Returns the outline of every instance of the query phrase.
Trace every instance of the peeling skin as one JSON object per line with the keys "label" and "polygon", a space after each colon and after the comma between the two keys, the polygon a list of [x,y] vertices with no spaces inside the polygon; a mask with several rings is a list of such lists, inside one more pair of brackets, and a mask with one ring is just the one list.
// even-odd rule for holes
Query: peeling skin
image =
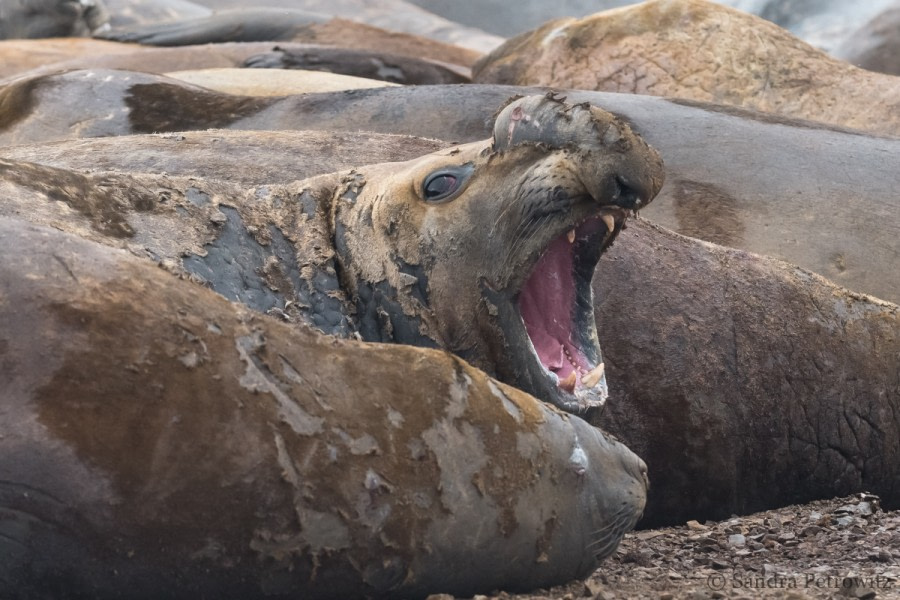
{"label": "peeling skin", "polygon": [[705,0],[652,0],[578,19],[558,19],[511,39],[481,59],[473,68],[474,82],[544,86],[682,98],[746,108],[891,135],[900,134],[900,84],[895,77],[867,71],[831,57],[766,20]]}
{"label": "peeling skin", "polygon": [[[598,565],[588,532],[612,531],[611,545],[642,513],[646,482],[643,463],[623,446],[580,420],[560,413],[445,352],[400,345],[385,346],[341,340],[262,316],[203,287],[180,281],[147,260],[49,228],[0,217],[0,251],[20,259],[0,262],[0,364],[9,376],[0,380],[3,411],[23,418],[0,419],[0,500],[5,514],[0,533],[15,540],[0,563],[0,578],[28,597],[50,597],[60,584],[70,593],[112,598],[127,589],[147,598],[292,596],[301,591],[304,598],[422,596],[441,591],[466,597],[496,589],[527,590],[586,575]],[[594,467],[582,477],[572,472],[569,460],[577,438]],[[187,349],[205,347],[208,358],[189,370],[179,361]],[[516,419],[497,399],[498,391],[520,410]],[[377,445],[381,452],[352,453],[352,444]],[[16,491],[30,489],[27,505]],[[326,427],[296,427],[325,420]]]}

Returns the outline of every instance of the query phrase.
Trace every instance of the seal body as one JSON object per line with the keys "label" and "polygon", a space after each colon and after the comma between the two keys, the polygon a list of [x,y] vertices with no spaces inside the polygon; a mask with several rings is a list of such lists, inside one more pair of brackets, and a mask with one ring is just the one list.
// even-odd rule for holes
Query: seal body
{"label": "seal body", "polygon": [[[241,67],[279,69],[301,69],[327,72],[409,85],[465,83],[469,81],[469,69],[458,65],[373,50],[336,48],[313,44],[258,42],[239,42],[210,45],[167,47],[143,47],[100,40],[78,39],[0,41],[0,77],[33,76],[77,69],[118,69],[161,74],[175,71]],[[244,72],[248,77],[260,74]]]}
{"label": "seal body", "polygon": [[900,372],[896,367],[900,349],[900,306],[846,290],[818,276],[787,263],[682,237],[639,219],[632,222],[599,264],[594,278],[595,308],[599,339],[607,359],[611,396],[603,411],[590,420],[618,436],[646,460],[652,482],[643,525],[680,524],[695,517],[717,519],[869,489],[882,496],[886,507],[900,507]]}
{"label": "seal body", "polygon": [[588,575],[641,515],[646,483],[643,463],[626,448],[579,419],[558,412],[522,392],[499,383],[447,353],[402,346],[385,347],[337,340],[268,318],[118,250],[14,219],[0,219],[0,245],[5,253],[15,249],[23,260],[0,265],[0,361],[2,365],[0,439],[1,579],[4,591],[27,597],[244,598],[422,597],[438,591],[466,596],[499,588],[526,590]]}
{"label": "seal body", "polygon": [[[383,0],[376,4],[359,0],[266,0],[262,7],[278,9],[285,12],[299,9],[348,19],[392,31],[409,33],[468,48],[481,52],[486,52],[503,42],[503,38],[486,32],[477,23],[466,27],[457,19],[449,20],[438,15],[433,11],[423,10],[413,3],[402,0]],[[199,3],[220,12],[238,9],[248,10],[246,3],[235,0],[204,0]]]}
{"label": "seal body", "polygon": [[[227,42],[290,41],[325,44],[356,48],[365,48],[436,59],[468,66],[483,52],[421,36],[418,26],[413,27],[414,33],[404,33],[372,25],[369,19],[365,23],[308,10],[267,8],[262,7],[225,10],[206,17],[121,28],[98,33],[98,37],[114,41],[133,42],[158,46],[173,46]],[[495,47],[500,40],[490,42],[490,47]]]}
{"label": "seal body", "polygon": [[326,132],[318,131],[296,132],[208,130],[173,134],[117,136],[18,146],[3,149],[0,154],[9,159],[42,164],[78,172],[113,171],[127,173],[164,173],[168,175],[221,180],[245,186],[261,186],[269,184],[284,184],[366,164],[407,161],[455,145],[444,141],[417,137],[363,132]]}
{"label": "seal body", "polygon": [[472,71],[475,82],[544,86],[668,96],[742,107],[890,135],[900,134],[900,85],[895,78],[862,70],[829,56],[765,20],[703,0],[656,0],[578,20],[568,19],[557,20],[509,41],[479,61]]}

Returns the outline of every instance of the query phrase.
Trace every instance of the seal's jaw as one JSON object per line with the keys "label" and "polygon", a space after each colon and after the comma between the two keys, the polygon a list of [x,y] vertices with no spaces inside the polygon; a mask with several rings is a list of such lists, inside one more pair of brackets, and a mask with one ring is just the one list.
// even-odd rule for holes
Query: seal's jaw
{"label": "seal's jaw", "polygon": [[604,404],[609,394],[594,319],[591,279],[600,256],[612,242],[624,222],[625,212],[617,208],[604,208],[551,240],[534,262],[513,301],[525,334],[522,338],[525,342],[523,361],[530,364],[530,379],[546,391],[554,404],[567,411],[581,413]]}

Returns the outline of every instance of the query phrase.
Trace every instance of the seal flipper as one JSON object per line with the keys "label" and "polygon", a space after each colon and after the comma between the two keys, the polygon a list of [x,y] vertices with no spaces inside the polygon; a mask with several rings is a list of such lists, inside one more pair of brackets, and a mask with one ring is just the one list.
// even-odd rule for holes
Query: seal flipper
{"label": "seal flipper", "polygon": [[300,28],[317,23],[324,23],[330,19],[329,15],[301,10],[286,10],[258,8],[222,11],[206,17],[141,26],[115,29],[98,33],[94,37],[114,41],[138,43],[157,46],[177,46],[227,42],[284,41],[292,39]]}

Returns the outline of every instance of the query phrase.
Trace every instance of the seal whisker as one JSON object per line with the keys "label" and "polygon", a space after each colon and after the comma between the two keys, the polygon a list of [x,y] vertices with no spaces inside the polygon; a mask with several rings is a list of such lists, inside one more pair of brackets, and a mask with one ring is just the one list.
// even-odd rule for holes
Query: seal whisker
{"label": "seal whisker", "polygon": [[504,263],[504,267],[509,267],[514,257],[518,255],[520,249],[539,232],[551,215],[544,215],[536,219],[532,217],[522,222],[517,230],[517,235],[506,256]]}
{"label": "seal whisker", "polygon": [[512,242],[508,246],[507,251],[501,264],[502,264],[505,269],[508,265],[512,257],[515,256],[515,252],[523,236],[527,235],[529,220],[523,219],[517,226],[515,230]]}
{"label": "seal whisker", "polygon": [[592,537],[600,535],[608,531],[615,528],[621,524],[621,519],[623,516],[628,517],[630,512],[627,507],[623,507],[618,511],[610,516],[610,521],[601,528],[594,531],[590,534]]}

